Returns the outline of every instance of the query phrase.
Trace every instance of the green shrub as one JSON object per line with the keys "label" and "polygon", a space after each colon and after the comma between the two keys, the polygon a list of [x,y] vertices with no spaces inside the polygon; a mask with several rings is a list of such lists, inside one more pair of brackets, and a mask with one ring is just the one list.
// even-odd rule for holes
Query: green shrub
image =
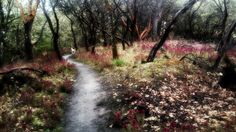
{"label": "green shrub", "polygon": [[115,66],[121,67],[125,65],[125,62],[122,60],[120,59],[116,59],[112,61],[112,65]]}
{"label": "green shrub", "polygon": [[36,47],[36,49],[35,47],[36,53],[41,53],[45,51],[49,51],[52,50],[51,39],[50,37],[46,37],[48,38],[43,38],[40,42]]}

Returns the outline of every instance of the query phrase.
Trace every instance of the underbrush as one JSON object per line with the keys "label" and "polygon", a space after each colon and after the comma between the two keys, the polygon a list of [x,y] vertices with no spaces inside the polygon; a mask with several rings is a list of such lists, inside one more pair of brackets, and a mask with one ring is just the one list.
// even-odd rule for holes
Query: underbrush
{"label": "underbrush", "polygon": [[8,75],[0,76],[3,81],[1,82],[3,87],[1,88],[0,103],[1,106],[0,111],[0,131],[43,131],[41,132],[50,131],[63,131],[62,120],[64,112],[64,104],[66,100],[67,95],[72,92],[72,86],[74,79],[74,72],[75,74],[74,66],[70,64],[65,61],[57,61],[55,55],[49,54],[37,58],[34,62],[28,63],[19,63],[12,65],[6,66],[0,71],[7,71],[13,68],[18,67],[28,67],[38,69],[45,71],[47,74],[43,75],[39,75],[36,73],[29,71],[18,71]]}
{"label": "underbrush", "polygon": [[[235,100],[236,96],[234,92],[221,88],[217,83],[221,75],[220,73],[213,73],[207,72],[191,64],[172,59],[159,58],[159,61],[149,64],[138,65],[137,67],[129,68],[117,68],[104,73],[105,80],[109,80],[107,82],[113,90],[111,97],[116,103],[111,103],[111,108],[114,112],[113,127],[121,126],[127,130],[131,130],[142,131],[146,130],[149,131],[208,131],[206,130],[217,131],[224,129],[228,131],[234,131],[236,128],[236,111],[235,113],[236,104]],[[135,115],[131,120],[128,113],[130,110],[136,110]],[[120,113],[120,118],[117,119],[117,113]],[[142,115],[142,119],[139,119],[140,112]],[[132,124],[127,126],[122,124]],[[134,121],[134,123],[129,123]]]}
{"label": "underbrush", "polygon": [[105,50],[102,52],[97,52],[96,54],[92,54],[89,52],[82,51],[78,53],[75,55],[77,60],[84,63],[90,64],[94,66],[96,66],[94,67],[98,69],[96,70],[102,70],[104,68],[110,68],[112,66],[112,62],[111,58],[112,54],[109,50],[106,50],[101,48],[96,50]]}
{"label": "underbrush", "polygon": [[[102,59],[102,62],[109,60],[109,64],[109,68],[103,66],[102,64],[96,65],[96,68],[102,69],[102,76],[103,74],[105,84],[109,86],[112,91],[111,96],[112,99],[109,107],[112,111],[113,118],[111,118],[109,126],[122,128],[126,131],[211,131],[222,131],[220,130],[232,131],[236,131],[236,101],[235,103],[236,94],[232,91],[221,88],[218,84],[219,79],[223,74],[219,72],[209,72],[197,64],[200,63],[206,67],[211,66],[216,57],[213,44],[203,44],[196,42],[189,42],[181,40],[170,40],[172,41],[167,41],[164,47],[165,53],[161,52],[157,53],[157,59],[152,63],[142,63],[147,57],[150,50],[154,44],[153,42],[137,42],[134,47],[129,47],[123,52],[119,46],[119,60],[113,60],[109,58],[91,59],[91,57],[77,55],[78,60],[84,60],[92,64],[96,64],[98,60]],[[103,48],[99,48],[96,54],[108,54],[112,50]],[[200,61],[197,63],[191,60],[179,60],[187,54],[190,54],[190,59]],[[88,53],[80,52],[79,54],[90,54]],[[234,57],[232,53],[229,57]],[[194,43],[194,46],[189,45]]]}

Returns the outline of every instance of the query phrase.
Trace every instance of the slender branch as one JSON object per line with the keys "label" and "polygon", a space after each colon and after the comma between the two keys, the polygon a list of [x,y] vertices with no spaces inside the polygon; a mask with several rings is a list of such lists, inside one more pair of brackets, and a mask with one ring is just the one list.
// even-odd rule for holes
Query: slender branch
{"label": "slender branch", "polygon": [[20,9],[20,13],[23,20],[24,22],[25,20],[25,15],[23,7],[21,3],[20,4],[18,0],[16,0],[16,4]]}

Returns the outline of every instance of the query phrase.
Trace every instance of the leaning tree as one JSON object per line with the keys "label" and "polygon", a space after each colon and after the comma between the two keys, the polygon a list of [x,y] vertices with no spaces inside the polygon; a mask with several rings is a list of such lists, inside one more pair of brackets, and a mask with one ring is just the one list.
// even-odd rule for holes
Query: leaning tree
{"label": "leaning tree", "polygon": [[156,43],[150,52],[148,58],[147,57],[147,62],[153,62],[158,50],[161,49],[161,48],[164,44],[169,35],[170,31],[171,31],[173,26],[181,15],[188,11],[197,1],[198,3],[198,0],[190,0],[184,7],[177,12],[171,21],[168,25],[162,37],[158,43]]}

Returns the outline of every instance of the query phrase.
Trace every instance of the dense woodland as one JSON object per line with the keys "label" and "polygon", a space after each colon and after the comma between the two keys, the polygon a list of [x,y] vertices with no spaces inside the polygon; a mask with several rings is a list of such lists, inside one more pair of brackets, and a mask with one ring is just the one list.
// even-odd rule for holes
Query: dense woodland
{"label": "dense woodland", "polygon": [[[115,103],[106,103],[114,105],[107,106],[112,110],[109,120],[114,123],[108,126],[122,128],[128,131],[140,131],[147,130],[151,131],[194,130],[222,130],[226,128],[230,131],[236,131],[236,103],[235,99],[236,81],[235,59],[236,31],[236,0],[0,0],[0,94],[0,105],[4,106],[0,111],[0,131],[23,130],[33,130],[64,131],[61,122],[63,113],[65,93],[70,95],[76,74],[74,67],[63,59],[63,55],[68,54],[72,51],[75,60],[91,65],[103,76],[104,85],[117,89],[113,91],[108,89],[108,95]],[[210,119],[204,122],[198,121],[203,118],[200,114],[192,119],[179,119],[178,114],[184,117],[192,116],[190,112],[178,113],[179,109],[177,104],[181,104],[178,99],[173,97],[176,93],[186,95],[186,100],[195,100],[199,105],[189,103],[183,106],[184,108],[193,107],[197,110],[197,106],[202,107],[207,104],[214,104],[225,99],[228,104],[218,108],[213,106],[204,112],[216,110],[235,113],[226,120],[215,119],[217,123],[212,123]],[[31,113],[34,108],[40,113],[47,111],[54,111],[49,108],[56,105],[57,115],[50,113],[46,116],[41,114],[22,117],[22,119],[18,119],[19,113]],[[23,103],[15,105],[13,97]],[[166,112],[151,111],[155,107]],[[207,97],[212,98],[208,103],[204,102]],[[16,114],[2,116],[11,111]],[[219,114],[214,114],[216,118],[224,117]],[[45,102],[38,106],[35,102]],[[175,101],[165,101],[170,98]],[[163,100],[166,102],[162,108]],[[150,103],[138,103],[141,101]],[[152,95],[156,89],[156,94]],[[28,98],[23,97],[33,95]],[[142,116],[139,119],[140,112]],[[224,122],[222,126],[220,121]],[[51,117],[46,120],[47,116]],[[149,87],[149,91],[145,87]],[[33,120],[33,124],[29,123]]]}
{"label": "dense woodland", "polygon": [[[167,37],[170,32],[172,36],[183,38],[207,42],[214,42],[219,45],[218,49],[220,50],[224,44],[219,41],[227,39],[227,33],[229,32],[228,45],[224,48],[227,50],[233,47],[233,38],[235,10],[235,0],[192,1],[188,2],[183,0],[174,1],[170,0],[169,1],[155,0],[140,1],[136,0],[132,1],[117,0],[109,1],[79,1],[75,0],[67,1],[58,0],[52,1],[45,1],[33,0],[28,2],[22,1],[7,0],[1,2],[1,64],[8,63],[24,58],[28,60],[33,60],[34,56],[41,55],[43,51],[54,50],[60,60],[62,49],[70,46],[76,49],[79,47],[85,47],[87,51],[90,51],[95,54],[96,52],[96,46],[102,45],[105,46],[112,45],[113,58],[118,58],[117,44],[121,43],[124,49],[129,46],[132,46],[135,41],[152,40],[157,42],[163,35],[163,40]],[[232,25],[232,34],[230,31],[230,25]],[[161,48],[164,44],[159,44]],[[154,59],[149,58],[149,61]]]}

